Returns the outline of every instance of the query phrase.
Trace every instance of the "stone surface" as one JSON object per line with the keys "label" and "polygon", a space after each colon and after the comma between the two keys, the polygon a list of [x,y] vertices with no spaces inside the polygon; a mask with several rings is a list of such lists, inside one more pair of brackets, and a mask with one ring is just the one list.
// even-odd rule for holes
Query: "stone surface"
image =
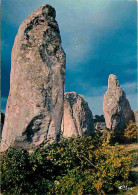
{"label": "stone surface", "polygon": [[63,136],[64,138],[73,137],[77,137],[82,136],[86,134],[88,135],[92,135],[94,132],[94,125],[92,113],[89,108],[87,102],[85,101],[83,96],[78,94],[75,92],[69,92],[64,94],[64,111],[62,123],[62,128]]}
{"label": "stone surface", "polygon": [[35,147],[44,145],[48,142],[56,141],[59,139],[63,110],[64,85],[65,73],[65,54],[61,45],[61,39],[58,25],[55,19],[56,15],[55,9],[49,5],[45,5],[36,10],[28,17],[23,22],[19,28],[12,51],[11,62],[10,89],[6,110],[6,118],[3,130],[2,138],[6,143],[7,145],[1,144],[2,150],[6,150],[7,146],[17,147],[21,147],[25,149],[29,149]]}
{"label": "stone surface", "polygon": [[136,110],[134,111],[135,121],[135,122],[138,127],[138,110]]}
{"label": "stone surface", "polygon": [[107,128],[118,131],[121,130],[123,130],[125,126],[130,120],[134,120],[134,114],[127,99],[126,100],[126,95],[124,91],[120,88],[119,83],[119,82],[116,76],[112,74],[109,75],[108,84],[108,89],[105,95],[104,94],[103,109],[105,115],[105,119]]}

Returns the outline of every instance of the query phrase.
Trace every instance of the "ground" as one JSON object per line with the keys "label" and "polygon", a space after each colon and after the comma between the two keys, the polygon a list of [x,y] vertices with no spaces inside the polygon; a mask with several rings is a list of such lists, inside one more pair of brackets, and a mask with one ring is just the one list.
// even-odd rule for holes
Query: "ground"
{"label": "ground", "polygon": [[[135,166],[136,167],[132,168],[132,172],[134,176],[136,179],[137,186],[132,189],[129,190],[123,193],[123,195],[138,195],[138,161],[137,163],[136,161]],[[132,143],[134,144],[129,144],[125,146],[129,149],[130,149],[130,152],[133,153],[135,153],[138,157],[138,143]]]}

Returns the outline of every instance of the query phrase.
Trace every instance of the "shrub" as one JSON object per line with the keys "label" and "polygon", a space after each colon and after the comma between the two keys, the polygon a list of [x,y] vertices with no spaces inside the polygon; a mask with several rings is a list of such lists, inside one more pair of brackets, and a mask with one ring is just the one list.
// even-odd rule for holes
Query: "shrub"
{"label": "shrub", "polygon": [[124,144],[136,142],[137,140],[138,127],[136,125],[133,121],[130,121],[128,125],[127,124],[126,129],[122,130],[115,131],[109,130],[104,130],[101,134],[101,136],[99,133],[99,138],[102,142],[107,143],[111,144],[109,145],[114,145],[116,143]]}
{"label": "shrub", "polygon": [[31,154],[25,151],[19,150],[15,150],[11,149],[6,152],[2,156],[1,164],[2,178],[1,177],[2,185],[2,194],[31,194],[36,195],[51,194],[103,194],[118,190],[118,186],[123,184],[127,185],[131,185],[131,182],[129,181],[129,177],[132,159],[127,150],[122,147],[116,145],[111,147],[108,143],[100,141],[98,137],[93,138],[91,137],[84,137],[82,138],[73,138],[61,141],[61,142],[49,145],[44,149],[39,149]]}
{"label": "shrub", "polygon": [[[114,191],[118,192],[118,187],[121,185],[129,185],[133,184],[129,181],[129,176],[131,165],[132,158],[131,158],[126,150],[124,150],[124,147],[116,146],[112,146],[106,145],[104,146],[95,150],[94,151],[92,156],[90,151],[89,156],[89,158],[86,153],[84,156],[81,156],[81,165],[73,169],[64,176],[61,176],[57,178],[58,182],[56,182],[55,186],[51,190],[51,194],[94,194],[105,194]],[[83,164],[87,164],[87,166],[82,166]]]}
{"label": "shrub", "polygon": [[124,138],[125,138],[127,142],[132,143],[130,142],[135,142],[137,139],[138,128],[134,122],[132,121],[130,121],[125,130],[124,134]]}
{"label": "shrub", "polygon": [[[2,154],[1,161],[1,173],[2,171],[1,178],[1,189],[4,195],[5,194],[21,194],[25,193],[32,194],[42,194],[46,192],[49,182],[47,178],[43,178],[41,175],[42,168],[39,162],[38,161],[39,157],[38,155],[34,162],[32,162],[32,159],[28,152],[21,150],[13,150],[11,147],[9,150],[4,153],[6,154]],[[46,163],[46,166],[48,166],[48,163]],[[45,169],[45,173],[46,175],[46,171]],[[39,171],[37,170],[40,169]]]}

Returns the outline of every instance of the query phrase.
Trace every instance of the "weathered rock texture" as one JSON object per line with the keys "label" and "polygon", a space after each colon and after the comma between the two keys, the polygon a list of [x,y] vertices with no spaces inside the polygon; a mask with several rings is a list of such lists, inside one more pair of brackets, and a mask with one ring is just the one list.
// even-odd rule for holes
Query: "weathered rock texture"
{"label": "weathered rock texture", "polygon": [[105,115],[105,119],[107,128],[114,130],[117,132],[120,130],[123,130],[125,126],[130,120],[134,120],[134,114],[127,99],[126,100],[126,95],[124,91],[120,88],[119,83],[119,82],[116,76],[112,74],[110,74],[108,81],[108,89],[105,95],[104,94],[103,110]]}
{"label": "weathered rock texture", "polygon": [[73,137],[77,137],[82,136],[86,134],[88,135],[92,135],[94,132],[94,126],[92,113],[89,108],[87,102],[85,101],[83,96],[78,94],[74,92],[69,92],[64,94],[64,111],[62,123],[62,128],[63,136],[64,138]]}
{"label": "weathered rock texture", "polygon": [[2,136],[2,138],[8,145],[2,144],[2,150],[7,150],[7,145],[15,147],[30,148],[45,145],[49,141],[58,141],[60,132],[63,110],[64,84],[65,70],[65,54],[61,46],[61,39],[58,25],[55,19],[56,15],[55,9],[49,5],[46,5],[41,7],[30,15],[26,20],[24,20],[19,29],[13,46],[11,60],[10,90],[6,110],[6,118]]}
{"label": "weathered rock texture", "polygon": [[136,110],[134,111],[135,121],[135,122],[138,127],[138,110]]}

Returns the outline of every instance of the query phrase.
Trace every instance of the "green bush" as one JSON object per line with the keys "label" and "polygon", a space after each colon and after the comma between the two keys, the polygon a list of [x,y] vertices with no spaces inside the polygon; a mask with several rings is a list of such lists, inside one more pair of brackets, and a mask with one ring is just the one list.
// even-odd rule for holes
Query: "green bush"
{"label": "green bush", "polygon": [[[54,188],[52,189],[51,194],[93,194],[91,193],[100,194],[105,194],[114,191],[118,192],[117,191],[119,186],[122,185],[131,185],[131,181],[129,181],[129,175],[131,166],[131,162],[132,160],[128,153],[124,148],[125,147],[104,145],[103,147],[95,149],[93,152],[85,153],[85,155],[80,156],[81,161],[81,165],[76,167],[77,168],[73,169],[64,176],[57,177],[57,181]],[[85,167],[83,166],[85,163]]]}
{"label": "green bush", "polygon": [[111,145],[115,145],[117,143],[124,144],[133,143],[137,141],[137,138],[138,128],[134,122],[132,121],[131,121],[125,126],[127,127],[123,130],[114,131],[110,130],[103,130],[103,132],[102,133],[98,132],[99,137],[100,141],[108,143]]}
{"label": "green bush", "polygon": [[136,142],[137,140],[138,127],[136,125],[133,121],[130,121],[126,128],[124,132],[124,137],[127,143],[128,142],[129,143]]}
{"label": "green bush", "polygon": [[81,194],[103,194],[118,190],[118,186],[123,184],[127,185],[131,185],[131,181],[129,181],[130,170],[131,166],[132,159],[127,150],[122,147],[116,145],[111,147],[107,142],[102,142],[96,136],[95,138],[89,137],[82,138],[73,138],[61,141],[61,142],[49,145],[44,149],[40,149],[31,154],[25,151],[19,150],[15,150],[11,149],[6,152],[2,155],[1,162],[1,166],[2,176],[1,180],[2,186],[2,194],[35,194],[39,195],[48,194]]}

